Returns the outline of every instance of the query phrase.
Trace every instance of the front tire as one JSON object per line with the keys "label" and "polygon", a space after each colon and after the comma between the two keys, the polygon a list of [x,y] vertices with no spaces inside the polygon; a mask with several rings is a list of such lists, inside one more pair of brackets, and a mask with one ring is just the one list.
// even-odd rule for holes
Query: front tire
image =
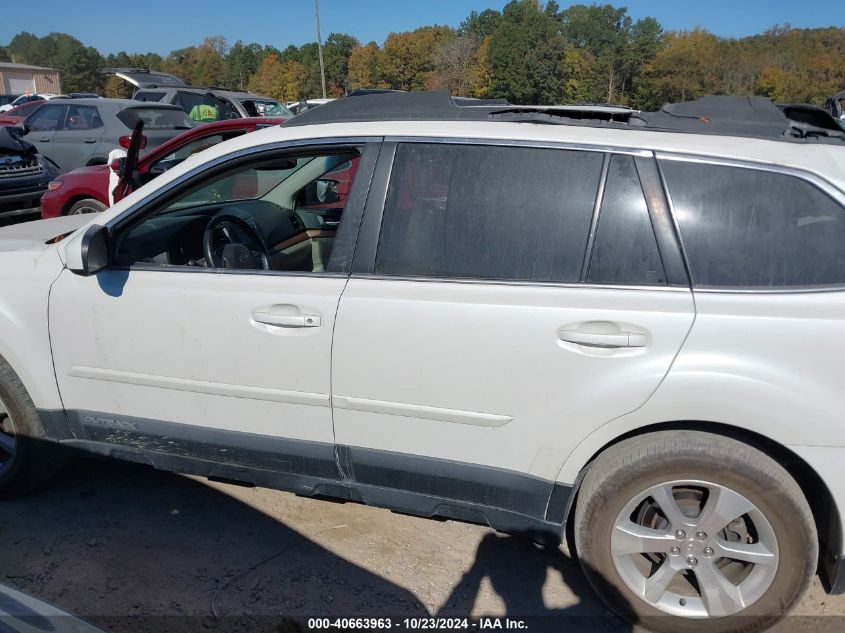
{"label": "front tire", "polygon": [[80,200],[73,204],[68,211],[66,215],[75,215],[101,212],[107,209],[108,207],[96,199],[90,198]]}
{"label": "front tire", "polygon": [[579,492],[573,527],[576,549],[586,576],[599,595],[620,615],[653,630],[668,633],[716,633],[759,631],[769,626],[796,605],[810,585],[818,558],[818,542],[812,513],[798,484],[780,465],[760,451],[744,443],[713,434],[694,431],[662,431],[627,439],[601,453],[589,468]]}
{"label": "front tire", "polygon": [[50,478],[60,463],[57,447],[45,437],[44,429],[32,400],[17,375],[4,359],[0,358],[0,498],[11,498],[23,496]]}

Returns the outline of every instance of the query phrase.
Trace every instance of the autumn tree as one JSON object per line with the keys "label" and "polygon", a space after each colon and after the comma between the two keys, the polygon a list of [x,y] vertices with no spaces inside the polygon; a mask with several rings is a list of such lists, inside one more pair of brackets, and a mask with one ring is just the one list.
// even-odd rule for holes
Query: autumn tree
{"label": "autumn tree", "polygon": [[286,102],[295,100],[305,96],[304,87],[306,79],[306,70],[302,64],[294,60],[283,62],[277,54],[271,52],[263,59],[256,72],[251,78],[248,87],[250,91]]}
{"label": "autumn tree", "polygon": [[371,42],[364,46],[355,46],[350,53],[348,64],[348,77],[350,90],[366,88],[383,87],[379,85],[377,77],[380,51],[378,46],[375,42]]}
{"label": "autumn tree", "polygon": [[447,90],[453,95],[475,96],[483,92],[483,70],[478,58],[478,53],[481,43],[475,35],[461,35],[444,41],[436,51],[434,61],[434,71],[431,77],[430,84],[432,88]]}
{"label": "autumn tree", "polygon": [[657,53],[653,61],[646,66],[644,80],[638,91],[638,100],[642,106],[655,108],[666,102],[691,100],[707,94],[716,94],[720,92],[719,79],[720,54],[718,38],[712,34],[702,29],[695,29],[691,31],[674,32],[667,35],[665,48]]}
{"label": "autumn tree", "polygon": [[404,90],[422,90],[430,87],[435,65],[435,55],[440,46],[454,36],[452,29],[441,26],[431,26],[404,33],[389,33],[378,59],[377,70],[379,79],[392,88]]}

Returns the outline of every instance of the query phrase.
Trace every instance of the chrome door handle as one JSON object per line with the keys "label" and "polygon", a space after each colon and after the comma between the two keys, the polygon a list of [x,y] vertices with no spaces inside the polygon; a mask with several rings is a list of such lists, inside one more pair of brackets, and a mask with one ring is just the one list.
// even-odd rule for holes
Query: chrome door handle
{"label": "chrome door handle", "polygon": [[301,315],[279,315],[266,312],[253,312],[253,318],[256,322],[277,327],[298,328],[304,328],[319,327],[321,324],[321,317],[314,315],[307,314]]}
{"label": "chrome door handle", "polygon": [[627,348],[646,347],[647,337],[643,334],[627,332],[613,333],[592,333],[575,330],[563,330],[559,332],[560,340],[588,347],[603,348]]}

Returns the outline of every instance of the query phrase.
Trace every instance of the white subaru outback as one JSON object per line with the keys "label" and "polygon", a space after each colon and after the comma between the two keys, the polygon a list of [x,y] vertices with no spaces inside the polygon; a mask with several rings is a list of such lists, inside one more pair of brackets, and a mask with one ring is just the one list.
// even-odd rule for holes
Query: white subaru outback
{"label": "white subaru outback", "polygon": [[443,93],[398,93],[337,100],[278,127],[249,134],[190,157],[100,215],[47,220],[0,230],[0,493],[18,495],[47,478],[63,446],[217,479],[364,502],[411,514],[467,520],[555,544],[567,534],[594,589],[621,615],[660,632],[764,629],[798,602],[818,568],[829,591],[843,592],[845,475],[845,144],[835,132],[792,121],[766,99],[715,98],[670,106],[650,115],[617,108],[527,108],[449,98]]}

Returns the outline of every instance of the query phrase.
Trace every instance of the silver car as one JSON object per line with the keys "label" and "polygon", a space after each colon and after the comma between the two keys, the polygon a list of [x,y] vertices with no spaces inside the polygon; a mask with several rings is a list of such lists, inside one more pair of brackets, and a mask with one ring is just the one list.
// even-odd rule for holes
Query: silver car
{"label": "silver car", "polygon": [[133,129],[139,120],[144,122],[144,143],[147,150],[156,147],[195,125],[180,107],[163,104],[148,104],[128,99],[85,98],[81,99],[54,99],[37,110],[24,121],[25,131],[24,140],[37,147],[39,153],[52,162],[61,174],[79,167],[106,163],[110,152],[120,147],[127,147]]}

